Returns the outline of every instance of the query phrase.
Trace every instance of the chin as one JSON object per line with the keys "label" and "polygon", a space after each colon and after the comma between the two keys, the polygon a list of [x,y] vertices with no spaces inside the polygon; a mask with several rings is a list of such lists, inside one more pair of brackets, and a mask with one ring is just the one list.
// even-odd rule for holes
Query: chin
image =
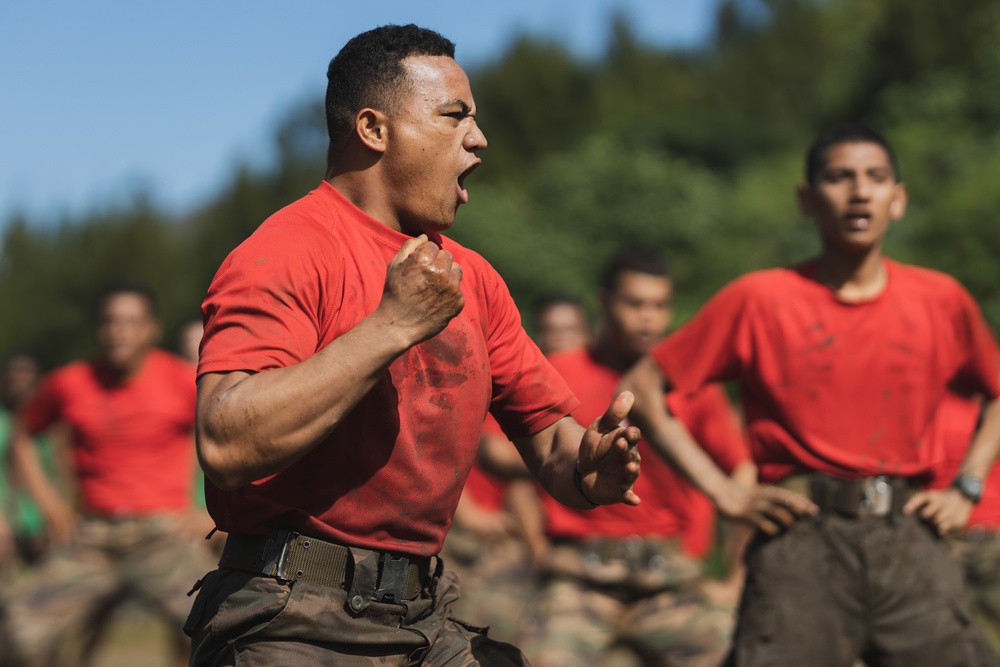
{"label": "chin", "polygon": [[454,217],[450,220],[416,220],[403,225],[403,232],[410,236],[415,237],[421,234],[431,235],[444,233],[450,229],[454,223]]}

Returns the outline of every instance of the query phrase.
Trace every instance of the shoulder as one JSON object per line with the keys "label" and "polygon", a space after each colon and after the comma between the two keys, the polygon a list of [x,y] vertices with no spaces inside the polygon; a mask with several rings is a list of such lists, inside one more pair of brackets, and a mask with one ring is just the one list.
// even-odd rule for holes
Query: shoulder
{"label": "shoulder", "polygon": [[809,281],[802,267],[775,268],[756,271],[745,274],[733,280],[716,293],[715,301],[748,305],[772,300],[776,295],[786,295],[808,285]]}
{"label": "shoulder", "polygon": [[965,320],[970,317],[979,317],[979,306],[967,289],[953,276],[933,269],[887,260],[890,284],[893,289],[894,299],[905,300],[912,303],[920,303],[935,312],[948,314],[961,320]]}
{"label": "shoulder", "polygon": [[510,298],[506,283],[493,266],[479,253],[445,236],[440,236],[440,246],[451,253],[454,261],[462,267],[462,287],[466,297],[472,296],[487,306],[496,305],[498,300]]}
{"label": "shoulder", "polygon": [[87,378],[93,377],[95,373],[94,363],[88,360],[79,360],[69,363],[50,372],[43,381],[43,385],[52,386],[64,386],[77,383]]}
{"label": "shoulder", "polygon": [[33,404],[39,400],[67,400],[66,398],[88,391],[88,388],[93,386],[96,371],[92,362],[87,360],[78,360],[53,370],[43,378],[40,385],[28,402]]}
{"label": "shoulder", "polygon": [[469,273],[477,279],[500,280],[500,276],[488,261],[477,252],[446,236],[439,237],[441,247],[452,254],[454,261],[458,262],[463,268],[463,278]]}
{"label": "shoulder", "polygon": [[930,268],[907,264],[886,259],[886,264],[889,269],[891,278],[910,288],[916,288],[935,293],[949,294],[968,293],[957,279],[946,273]]}
{"label": "shoulder", "polygon": [[777,287],[790,287],[811,282],[808,276],[811,269],[811,262],[790,267],[779,267],[750,272],[732,281],[729,286],[751,293],[765,291]]}
{"label": "shoulder", "polygon": [[236,251],[261,248],[274,252],[296,252],[309,251],[319,244],[323,245],[332,243],[335,237],[331,232],[333,221],[324,216],[324,209],[309,200],[308,196],[281,209],[270,216],[238,247]]}

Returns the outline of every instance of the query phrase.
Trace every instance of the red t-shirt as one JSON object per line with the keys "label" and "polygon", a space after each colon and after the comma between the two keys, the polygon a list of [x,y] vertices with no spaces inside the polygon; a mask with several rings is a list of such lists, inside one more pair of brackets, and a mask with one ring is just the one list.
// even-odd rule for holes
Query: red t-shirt
{"label": "red t-shirt", "polygon": [[747,274],[720,291],[690,323],[654,348],[652,355],[676,388],[689,392],[711,381],[739,380],[752,451],[763,481],[774,482],[797,470],[815,470],[847,478],[885,474],[926,476],[944,456],[926,436],[928,426],[949,382],[956,378],[975,391],[994,398],[1000,393],[1000,352],[973,299],[954,279],[938,272],[885,260],[889,280],[881,295],[861,303],[845,303],[816,279],[814,261],[792,269],[774,269]]}
{"label": "red t-shirt", "polygon": [[[656,537],[684,537],[689,525],[692,497],[700,494],[656,453],[644,439],[638,445],[642,463],[642,470],[634,489],[642,500],[640,506],[610,505],[588,510],[576,510],[562,505],[550,497],[544,498],[548,535],[553,538],[622,537],[633,535]],[[669,404],[689,428],[692,434],[724,469],[730,470],[749,457],[737,418],[720,387],[714,385],[688,397],[677,394],[668,396]],[[581,400],[581,405],[571,414],[579,422],[587,426],[604,413],[617,392],[620,374],[597,361],[589,350],[579,349],[552,354],[549,359]]]}
{"label": "red t-shirt", "polygon": [[[511,438],[538,432],[569,413],[578,402],[521,328],[519,313],[501,277],[477,254],[444,237],[433,238],[463,266],[464,309],[439,335],[403,353],[329,437],[284,471],[227,493],[208,483],[205,500],[220,529],[235,534],[260,534],[278,526],[351,546],[426,555],[439,551],[473,461],[487,408],[491,410]],[[260,372],[293,365],[314,355],[376,309],[383,293],[387,265],[408,238],[364,214],[325,181],[313,192],[270,217],[223,262],[202,305],[206,324],[198,374],[238,371]]]}
{"label": "red t-shirt", "polygon": [[53,372],[43,383],[38,393],[21,408],[20,416],[30,432],[37,433],[60,421],[68,422],[72,430],[72,457],[83,511],[103,515],[142,515],[187,509],[192,505],[195,457],[192,436],[195,415],[196,395],[193,366],[179,358],[157,349],[147,354],[137,374],[121,383],[111,383],[92,362],[79,361]]}
{"label": "red t-shirt", "polygon": [[[934,471],[934,477],[929,488],[946,488],[950,486],[964,459],[977,427],[982,407],[981,400],[960,395],[949,391],[938,407],[931,429],[932,437],[939,441],[944,450],[945,462]],[[973,509],[966,528],[981,527],[995,531],[1000,530],[1000,466],[994,465],[985,480],[982,499]]]}

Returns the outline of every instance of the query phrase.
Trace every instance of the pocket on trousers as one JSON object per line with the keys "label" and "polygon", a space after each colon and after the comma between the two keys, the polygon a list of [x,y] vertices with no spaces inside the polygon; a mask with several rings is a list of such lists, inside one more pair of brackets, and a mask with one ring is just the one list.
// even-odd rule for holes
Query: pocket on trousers
{"label": "pocket on trousers", "polygon": [[196,585],[197,593],[187,618],[183,626],[183,631],[188,637],[192,637],[195,630],[200,624],[210,595],[211,587],[211,579],[215,573],[214,571],[205,575]]}

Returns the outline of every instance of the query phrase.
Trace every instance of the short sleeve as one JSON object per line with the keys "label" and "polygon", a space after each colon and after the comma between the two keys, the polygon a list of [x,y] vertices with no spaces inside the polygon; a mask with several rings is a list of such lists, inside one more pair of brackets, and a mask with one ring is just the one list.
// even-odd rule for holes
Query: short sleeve
{"label": "short sleeve", "polygon": [[736,379],[750,355],[750,335],[748,314],[751,308],[746,279],[741,279],[730,284],[713,297],[691,321],[659,343],[651,352],[651,356],[660,367],[674,388],[690,393],[711,382]]}
{"label": "short sleeve", "polygon": [[490,411],[510,439],[539,432],[573,411],[580,404],[563,378],[551,365],[523,329],[518,310],[506,286],[498,275],[491,270],[485,278],[488,315],[487,343],[492,379],[492,398]]}
{"label": "short sleeve", "polygon": [[960,296],[952,301],[960,306],[956,318],[956,327],[961,349],[965,351],[961,359],[956,381],[958,385],[984,394],[992,400],[1000,396],[1000,354],[995,337],[987,325],[977,304],[964,288],[956,284]]}
{"label": "short sleeve", "polygon": [[321,271],[314,259],[318,242],[306,227],[300,235],[294,227],[289,234],[255,233],[227,258],[214,278],[202,307],[205,329],[197,375],[215,372],[245,371],[256,372],[293,365],[311,356],[317,351],[322,334],[321,305],[324,289],[324,279],[336,257],[327,255],[324,259],[325,268]]}

